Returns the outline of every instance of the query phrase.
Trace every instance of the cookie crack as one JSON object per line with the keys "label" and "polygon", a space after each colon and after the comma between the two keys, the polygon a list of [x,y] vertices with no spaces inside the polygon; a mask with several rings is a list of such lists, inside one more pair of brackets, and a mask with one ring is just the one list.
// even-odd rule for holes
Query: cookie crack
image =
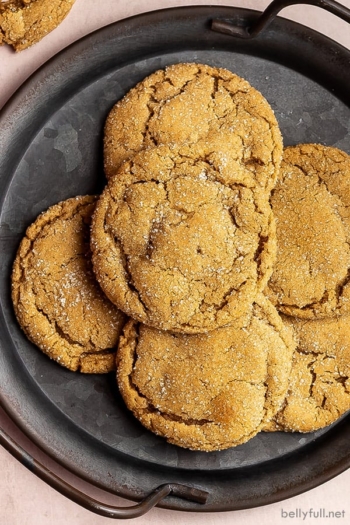
{"label": "cookie crack", "polygon": [[[29,255],[33,256],[33,246],[38,237],[42,237],[43,239],[47,238],[50,234],[43,234],[42,230],[50,228],[52,224],[58,220],[62,220],[62,209],[64,209],[64,206],[60,206],[60,213],[58,213],[51,219],[46,221],[35,236],[36,237],[30,238],[27,233],[24,238],[28,240],[29,244],[24,254],[21,254],[21,259],[25,259]],[[76,215],[80,213],[80,211],[88,205],[92,204],[94,201],[92,202],[79,204],[73,213],[69,216],[69,220],[73,220]],[[45,210],[41,215],[47,214]]]}
{"label": "cookie crack", "polygon": [[80,342],[73,339],[67,334],[61,328],[56,320],[52,320],[48,314],[40,307],[36,304],[35,304],[37,311],[45,317],[50,325],[53,327],[55,332],[57,332],[60,337],[65,340],[71,345],[78,345],[79,347],[83,347],[83,346]]}
{"label": "cookie crack", "polygon": [[[318,185],[321,187],[323,186],[329,194],[333,197],[335,197],[333,193],[329,189],[326,181],[322,178],[318,172],[318,171],[313,168],[313,172],[311,175],[308,171],[304,166],[298,163],[294,163],[293,166],[299,169],[307,179],[313,176],[316,176]],[[310,158],[309,154],[307,156]]]}
{"label": "cookie crack", "polygon": [[82,359],[86,357],[93,356],[103,356],[114,355],[116,351],[116,349],[114,348],[108,348],[100,350],[95,350],[87,351],[83,352],[80,356]]}
{"label": "cookie crack", "polygon": [[135,293],[140,303],[146,312],[150,310],[149,309],[142,297],[133,280],[132,274],[129,267],[129,256],[123,254],[122,258],[124,270],[127,277],[127,284],[131,292]]}
{"label": "cookie crack", "polygon": [[350,394],[350,391],[347,387],[347,383],[349,379],[349,376],[344,376],[340,375],[339,377],[334,380],[339,384],[341,384],[346,394]]}
{"label": "cookie crack", "polygon": [[345,287],[349,284],[350,280],[350,266],[347,272],[347,274],[344,278],[336,287],[335,291],[338,302],[343,294]]}
{"label": "cookie crack", "polygon": [[[182,417],[175,414],[171,412],[165,412],[158,409],[147,397],[136,384],[133,380],[133,374],[131,373],[128,378],[129,380],[129,385],[130,389],[136,392],[139,397],[145,400],[147,404],[147,408],[142,409],[144,414],[153,413],[161,416],[168,421],[179,422],[189,426],[194,425],[203,426],[214,422],[208,419],[196,419],[192,418],[182,419]],[[131,369],[135,370],[138,357],[137,353],[137,349],[139,342],[139,329],[137,324],[135,342],[132,359],[132,364]]]}
{"label": "cookie crack", "polygon": [[155,137],[151,134],[150,129],[150,125],[152,118],[155,114],[155,108],[151,106],[152,102],[155,103],[157,102],[151,98],[147,103],[147,107],[149,111],[149,113],[147,121],[145,122],[144,129],[141,133],[143,136],[144,140],[147,139],[155,146],[157,146],[158,142]]}
{"label": "cookie crack", "polygon": [[220,80],[223,80],[218,76],[214,75],[212,76],[213,80],[213,88],[211,93],[211,97],[214,101],[215,100],[215,96],[219,90],[219,84]]}
{"label": "cookie crack", "polygon": [[[153,87],[153,92],[147,102],[147,107],[149,111],[149,115],[147,121],[145,122],[144,129],[141,133],[145,139],[146,137],[154,146],[158,146],[158,141],[155,136],[151,133],[150,128],[151,122],[152,124],[152,119],[160,116],[162,111],[163,107],[168,104],[173,100],[178,97],[185,92],[187,85],[191,83],[198,76],[196,75],[191,79],[190,79],[183,84],[172,96],[168,96],[165,100],[159,101],[153,96],[157,88],[155,84]],[[165,76],[164,80],[166,80],[174,87],[175,87],[170,78]]]}
{"label": "cookie crack", "polygon": [[253,156],[248,159],[244,159],[243,162],[244,166],[254,165],[265,166],[265,162],[261,159]]}
{"label": "cookie crack", "polygon": [[[76,345],[82,348],[84,347],[84,345],[78,341],[72,338],[62,330],[57,321],[51,322],[51,323],[55,328],[55,330],[61,338],[65,340],[71,345]],[[49,321],[50,321],[48,316],[41,310],[41,313],[46,316]]]}
{"label": "cookie crack", "polygon": [[[329,292],[326,290],[320,300],[316,302],[312,302],[307,304],[303,306],[301,306],[297,304],[290,304],[286,305],[283,303],[279,303],[279,307],[283,307],[294,308],[301,311],[310,309],[311,310],[316,311],[319,306],[324,304],[328,302],[329,298]],[[279,292],[280,294],[282,289],[281,288]]]}
{"label": "cookie crack", "polygon": [[265,247],[269,240],[269,238],[265,235],[259,235],[259,240],[258,245],[255,251],[253,258],[253,259],[260,267],[259,263],[261,263],[261,257],[264,252]]}
{"label": "cookie crack", "polygon": [[[124,253],[123,245],[120,239],[114,235],[109,234],[115,244],[119,247],[119,251],[123,268],[125,273],[125,280],[128,287],[130,291],[136,295],[141,305],[147,312],[149,309],[143,300],[138,289],[137,288],[133,280],[132,274],[129,267],[129,260],[127,260],[131,257]],[[119,277],[113,277],[115,278],[109,277],[113,282]]]}
{"label": "cookie crack", "polygon": [[0,5],[0,13],[6,11],[10,10],[8,11],[16,12],[24,8],[28,5],[28,2],[26,2],[22,0],[1,0]]}
{"label": "cookie crack", "polygon": [[[234,292],[239,293],[240,289],[246,285],[248,280],[244,280],[238,287],[230,287],[224,296],[223,299],[219,305],[215,305],[215,307],[216,316],[229,302],[230,295]],[[206,304],[205,299],[203,299],[201,306],[205,304]]]}
{"label": "cookie crack", "polygon": [[[194,317],[200,312],[206,311],[206,308],[203,308],[204,305],[212,307],[212,305],[217,313],[228,304],[230,294],[235,291],[238,293],[241,288],[247,284],[247,279],[235,287],[233,286],[228,289],[224,296],[222,301],[218,305],[213,305],[212,302],[207,303],[205,298],[202,299],[198,305],[194,314],[190,318],[188,323],[182,323],[182,326],[186,326],[190,327],[191,325],[190,321]],[[160,270],[169,274],[175,277],[175,275],[171,272],[175,270],[179,272],[184,279],[188,280],[188,276],[178,267],[171,268],[165,267],[158,262],[157,266]],[[203,280],[203,278],[191,278],[190,281],[192,283],[202,283],[205,287],[207,292],[210,288]],[[240,255],[236,255],[238,256],[232,261],[232,266],[225,271],[226,275],[233,271],[232,270],[236,262]]]}
{"label": "cookie crack", "polygon": [[317,361],[317,358],[315,359],[309,363],[308,363],[307,367],[309,370],[310,375],[311,373],[311,381],[309,389],[309,397],[312,398],[313,396],[313,390],[317,379],[317,375],[314,371],[313,366]]}
{"label": "cookie crack", "polygon": [[[193,82],[194,79],[198,78],[201,72],[200,68],[198,68],[196,72],[193,74],[192,78],[188,79],[181,87],[177,88],[178,90],[177,94],[180,94],[182,91],[183,93],[184,88],[188,83]],[[172,81],[170,76],[168,76],[168,72],[169,71],[165,70],[165,76],[163,81],[166,80],[171,85],[176,88],[175,84]]]}
{"label": "cookie crack", "polygon": [[[64,331],[60,326],[56,320],[51,320],[49,315],[41,308],[36,305],[37,310],[44,316],[52,327],[54,327],[54,331],[58,334],[60,338],[65,340],[69,345],[74,346],[78,346],[81,348],[85,348],[86,344],[81,343],[80,341],[76,340],[71,337],[66,333]],[[101,355],[101,352],[108,353],[112,353],[114,349],[104,349],[100,351],[96,350],[96,346],[90,337],[89,342],[92,348],[91,352],[89,351],[83,352],[85,353],[81,355],[95,353]]]}

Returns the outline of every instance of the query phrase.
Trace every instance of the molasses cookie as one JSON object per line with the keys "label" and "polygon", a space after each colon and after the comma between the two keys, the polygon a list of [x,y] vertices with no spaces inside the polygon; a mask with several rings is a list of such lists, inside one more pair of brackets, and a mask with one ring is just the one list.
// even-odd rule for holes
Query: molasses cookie
{"label": "molasses cookie", "polygon": [[206,334],[195,335],[173,334],[148,327],[131,320],[125,325],[117,354],[117,379],[119,388],[127,406],[145,427],[178,446],[203,451],[222,450],[245,442],[254,436],[278,410],[284,398],[288,383],[294,344],[290,334],[284,326],[274,307],[260,294],[242,328],[242,321]]}
{"label": "molasses cookie", "polygon": [[104,296],[92,272],[89,249],[89,231],[92,213],[95,207],[96,197],[85,196],[72,198],[53,206],[39,216],[27,230],[26,234],[20,245],[14,264],[12,278],[12,298],[17,319],[28,338],[50,357],[68,369],[89,373],[103,373],[114,369],[116,347],[125,316]]}
{"label": "molasses cookie", "polygon": [[193,144],[206,137],[211,133],[219,130],[227,137],[231,135],[231,154],[234,158],[234,163],[231,167],[232,171],[237,170],[255,178],[256,183],[269,190],[274,186],[282,157],[282,137],[274,113],[265,98],[246,81],[226,69],[211,67],[207,65],[190,63],[180,63],[155,72],[138,84],[121,100],[113,107],[108,116],[105,127],[104,144],[104,159],[107,178],[113,176],[121,163],[142,149],[162,144]]}
{"label": "molasses cookie", "polygon": [[285,316],[283,320],[286,325],[294,328],[297,344],[294,356],[288,391],[283,405],[272,422],[265,430],[278,430],[304,432],[314,431],[329,425],[350,409],[350,336],[349,329],[350,317],[346,316],[333,319],[311,320],[303,320]]}
{"label": "molasses cookie", "polygon": [[280,311],[293,316],[310,319],[331,317],[337,315],[350,313],[350,286],[349,282],[350,258],[350,156],[336,148],[310,144],[286,148],[280,172],[280,178],[272,194],[271,203],[276,220],[278,253],[276,263],[268,288],[268,295]]}
{"label": "molasses cookie", "polygon": [[93,217],[91,241],[94,270],[102,288],[113,303],[136,320],[160,329],[188,333],[199,333],[228,324],[245,313],[250,307],[258,292],[262,290],[271,274],[276,252],[274,219],[267,199],[260,191],[254,191],[241,173],[220,168],[221,158],[218,152],[211,154],[211,144],[200,144],[195,146],[172,147],[164,145],[139,152],[133,159],[124,163],[115,177],[111,178],[98,203]]}
{"label": "molasses cookie", "polygon": [[0,45],[6,43],[11,45],[16,51],[20,51],[32,45],[40,40],[59,25],[66,16],[72,7],[75,0],[2,0],[0,4]]}

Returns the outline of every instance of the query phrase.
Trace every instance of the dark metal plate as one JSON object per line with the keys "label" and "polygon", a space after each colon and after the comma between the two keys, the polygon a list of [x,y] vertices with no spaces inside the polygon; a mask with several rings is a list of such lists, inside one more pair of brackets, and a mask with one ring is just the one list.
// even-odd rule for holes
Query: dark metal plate
{"label": "dark metal plate", "polygon": [[42,449],[73,472],[96,485],[132,499],[140,499],[158,485],[169,482],[186,483],[209,491],[208,503],[203,506],[169,497],[161,506],[186,510],[222,510],[254,507],[286,498],[314,487],[346,469],[350,464],[350,415],[323,431],[303,435],[290,433],[260,434],[246,444],[219,453],[198,453],[175,447],[147,431],[128,413],[116,388],[114,376],[85,376],[69,372],[47,358],[25,339],[15,320],[10,299],[10,272],[18,244],[27,226],[48,206],[74,195],[100,192],[105,183],[102,165],[102,131],[105,118],[112,105],[136,83],[155,70],[173,63],[193,61],[227,68],[245,78],[265,95],[274,109],[282,131],[285,145],[307,142],[318,142],[339,147],[350,154],[350,53],[339,45],[300,25],[279,18],[260,36],[250,41],[239,40],[210,31],[210,21],[215,17],[246,23],[257,17],[255,12],[241,9],[218,7],[188,7],[148,13],[113,24],[77,42],[53,58],[29,79],[6,106],[0,119],[1,138],[0,177],[1,306],[0,333],[0,401],[11,417]]}

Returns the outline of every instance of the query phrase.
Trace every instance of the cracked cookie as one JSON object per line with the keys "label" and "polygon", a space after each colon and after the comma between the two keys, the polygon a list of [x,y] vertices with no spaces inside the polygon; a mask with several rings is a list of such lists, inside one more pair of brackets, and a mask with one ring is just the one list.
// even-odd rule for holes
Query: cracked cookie
{"label": "cracked cookie", "polygon": [[350,317],[346,316],[333,319],[311,320],[305,320],[283,316],[284,323],[294,329],[297,345],[294,355],[288,390],[284,404],[273,420],[264,430],[272,431],[281,430],[287,431],[308,432],[314,431],[329,425],[350,409],[350,346],[349,329]]}
{"label": "cracked cookie", "polygon": [[148,327],[131,320],[124,327],[117,353],[117,380],[120,391],[127,406],[141,423],[148,429],[178,446],[203,451],[222,450],[248,441],[273,417],[283,401],[287,389],[292,357],[295,345],[290,333],[285,327],[272,304],[260,294],[250,314],[246,316],[243,328],[241,320],[228,327],[220,328],[209,333],[196,335],[173,334]]}
{"label": "cracked cookie", "polygon": [[74,4],[75,0],[11,0],[7,1],[2,0],[0,4],[0,45],[5,43],[11,45],[16,51],[20,51],[38,42],[46,35],[58,26],[66,16]]}
{"label": "cracked cookie", "polygon": [[243,174],[221,169],[221,156],[211,150],[211,142],[196,145],[175,147],[163,145],[140,152],[122,165],[116,177],[111,178],[97,204],[92,223],[91,241],[94,270],[102,288],[111,301],[132,318],[156,328],[186,333],[200,333],[228,324],[248,311],[258,292],[262,290],[271,274],[276,252],[274,219],[266,196],[250,187]]}
{"label": "cracked cookie", "polygon": [[39,216],[28,229],[21,243],[14,263],[12,277],[12,299],[17,319],[28,338],[50,357],[68,369],[88,373],[104,373],[115,369],[115,351],[124,320],[124,316],[103,294],[92,272],[89,243],[89,231],[92,213],[95,207],[96,196],[83,196],[69,199],[51,207]]}
{"label": "cracked cookie", "polygon": [[284,313],[301,318],[323,318],[350,313],[350,212],[350,156],[338,149],[321,145],[307,144],[286,148],[278,182],[271,195],[271,204],[276,220],[278,253],[276,262],[267,290],[268,295],[277,308]]}
{"label": "cracked cookie", "polygon": [[220,130],[223,136],[222,146],[225,140],[230,140],[231,156],[235,159],[231,169],[246,172],[249,177],[254,176],[257,183],[262,187],[270,190],[275,184],[282,156],[282,137],[274,113],[265,98],[245,80],[225,69],[212,67],[207,65],[190,63],[180,63],[155,72],[138,84],[112,108],[106,120],[104,136],[104,159],[106,178],[113,176],[121,163],[142,149],[162,144],[194,144],[211,133]]}

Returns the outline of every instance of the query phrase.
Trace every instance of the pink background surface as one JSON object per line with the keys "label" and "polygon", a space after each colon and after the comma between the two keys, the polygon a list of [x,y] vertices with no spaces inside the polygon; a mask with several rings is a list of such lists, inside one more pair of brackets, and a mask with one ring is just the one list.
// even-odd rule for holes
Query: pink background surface
{"label": "pink background surface", "polygon": [[[100,2],[93,0],[76,0],[74,7],[65,21],[42,41],[29,49],[16,54],[7,46],[0,47],[0,109],[24,81],[32,73],[43,63],[69,44],[96,29],[123,18],[151,10],[189,5],[231,5],[262,10],[268,5],[269,0],[195,1],[169,0],[104,0]],[[140,525],[176,525],[180,524],[193,525],[254,525],[273,525],[278,524],[296,525],[317,523],[330,525],[350,523],[350,500],[348,496],[350,484],[350,469],[322,485],[301,495],[269,506],[242,511],[219,513],[185,513],[155,508],[146,515],[135,520],[125,520],[124,523],[134,523]],[[0,525],[97,525],[111,523],[111,519],[98,516],[84,509],[62,496],[39,479],[24,467],[0,446]],[[282,15],[305,24],[325,34],[350,49],[350,30],[349,25],[319,8],[307,6],[295,6],[284,9]],[[13,425],[0,408],[0,426],[38,459],[64,477],[67,481],[93,496],[113,505],[130,505],[129,501],[103,493],[81,481],[57,466],[39,450]],[[343,517],[324,519],[283,517],[282,512],[292,512],[300,508],[304,513],[312,508],[317,512],[321,508],[330,511],[340,511]],[[350,8],[350,0],[341,0],[342,4]]]}

